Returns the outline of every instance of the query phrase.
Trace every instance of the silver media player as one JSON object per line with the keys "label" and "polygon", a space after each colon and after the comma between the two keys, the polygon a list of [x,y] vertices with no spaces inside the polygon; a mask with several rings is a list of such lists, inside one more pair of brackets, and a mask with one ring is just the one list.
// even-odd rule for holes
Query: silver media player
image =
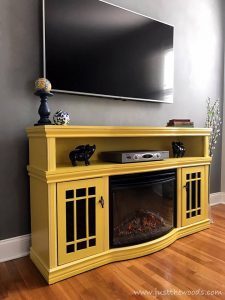
{"label": "silver media player", "polygon": [[139,150],[141,151],[135,150],[137,151],[131,150],[132,151],[126,150],[128,151],[116,151],[102,152],[101,155],[102,160],[105,161],[121,163],[130,163],[139,162],[152,161],[161,160],[169,158],[169,151],[153,150]]}

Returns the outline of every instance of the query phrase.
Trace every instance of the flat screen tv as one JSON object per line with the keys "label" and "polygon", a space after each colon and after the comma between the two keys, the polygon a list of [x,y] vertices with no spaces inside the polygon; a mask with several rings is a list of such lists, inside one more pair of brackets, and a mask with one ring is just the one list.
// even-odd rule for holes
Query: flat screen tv
{"label": "flat screen tv", "polygon": [[50,80],[54,91],[60,92],[127,100],[137,100],[173,103],[173,40],[174,30],[173,26],[154,20],[146,16],[100,0],[43,0],[44,76]]}

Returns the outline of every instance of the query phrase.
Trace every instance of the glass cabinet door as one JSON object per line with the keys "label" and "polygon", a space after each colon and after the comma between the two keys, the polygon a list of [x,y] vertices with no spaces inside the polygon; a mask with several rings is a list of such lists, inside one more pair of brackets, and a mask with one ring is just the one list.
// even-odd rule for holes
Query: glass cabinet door
{"label": "glass cabinet door", "polygon": [[57,186],[57,209],[58,231],[58,261],[59,265],[78,259],[101,252],[103,248],[103,223],[104,201],[102,193],[102,181],[101,177],[96,179],[82,180],[59,183]]}
{"label": "glass cabinet door", "polygon": [[205,166],[200,167],[184,168],[182,170],[182,226],[183,226],[195,223],[204,219],[207,217],[208,197],[208,188],[207,181],[206,177],[208,173]]}

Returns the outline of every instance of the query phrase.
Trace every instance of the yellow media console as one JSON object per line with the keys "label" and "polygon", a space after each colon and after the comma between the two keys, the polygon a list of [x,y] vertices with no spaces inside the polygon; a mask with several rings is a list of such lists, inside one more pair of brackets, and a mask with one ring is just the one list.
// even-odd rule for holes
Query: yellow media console
{"label": "yellow media console", "polygon": [[[46,280],[50,284],[111,262],[139,257],[163,249],[181,237],[200,231],[209,227],[208,209],[208,185],[209,167],[211,160],[208,151],[208,141],[211,130],[199,128],[147,127],[78,126],[49,126],[38,126],[26,129],[29,139],[29,163],[31,215],[32,243],[30,253],[31,258]],[[176,226],[166,234],[155,239],[139,244],[115,248],[110,247],[109,226],[110,228],[109,183],[110,176],[117,175],[139,174],[149,172],[172,169],[176,171]],[[165,151],[170,150],[169,158],[163,160],[122,164],[102,161],[100,153],[110,151],[123,151],[146,149]],[[77,145],[96,144],[96,150],[91,159],[89,167],[81,163],[73,168],[69,159],[69,154]],[[173,158],[172,141],[181,141],[186,147],[185,157]],[[85,233],[82,237],[79,227],[81,220],[76,217],[80,213],[79,209],[83,211]]]}

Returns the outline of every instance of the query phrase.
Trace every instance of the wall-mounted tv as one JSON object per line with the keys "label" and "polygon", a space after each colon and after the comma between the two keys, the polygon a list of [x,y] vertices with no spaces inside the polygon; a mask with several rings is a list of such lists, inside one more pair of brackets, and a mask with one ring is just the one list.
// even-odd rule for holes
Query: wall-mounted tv
{"label": "wall-mounted tv", "polygon": [[50,80],[55,92],[71,93],[127,100],[137,100],[173,103],[173,68],[174,64],[173,53],[173,40],[174,30],[173,26],[154,20],[146,16],[100,0],[43,0],[43,32],[44,40],[43,44],[44,54],[44,76]]}

